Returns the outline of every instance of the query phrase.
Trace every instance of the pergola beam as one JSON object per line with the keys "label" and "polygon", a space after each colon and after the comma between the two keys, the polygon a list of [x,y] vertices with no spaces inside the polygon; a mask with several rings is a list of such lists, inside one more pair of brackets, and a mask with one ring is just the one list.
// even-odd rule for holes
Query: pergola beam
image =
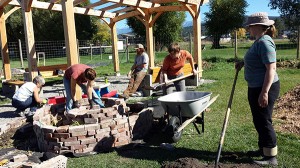
{"label": "pergola beam", "polygon": [[189,13],[190,13],[192,17],[195,17],[195,11],[190,7],[192,6],[182,3],[181,3],[183,7],[185,7]]}
{"label": "pergola beam", "polygon": [[161,5],[159,4],[154,3],[138,0],[107,0],[107,1],[121,4],[126,5],[139,7],[144,8],[158,7]]}
{"label": "pergola beam", "polygon": [[31,7],[33,0],[23,0],[24,2],[23,1],[24,6],[25,7],[23,7],[26,12],[30,11],[31,9]]}
{"label": "pergola beam", "polygon": [[118,10],[111,12],[114,13],[122,13],[133,10],[136,8],[131,6],[129,7],[128,7]]}
{"label": "pergola beam", "polygon": [[[73,5],[76,5],[86,1],[87,0],[74,0]],[[60,1],[58,0],[53,0],[56,1]]]}
{"label": "pergola beam", "polygon": [[112,19],[113,22],[117,22],[124,19],[138,15],[142,14],[138,11],[133,11],[128,13],[127,13],[119,16]]}
{"label": "pergola beam", "polygon": [[4,15],[5,21],[12,13],[21,8],[22,7],[15,7],[13,8]]}
{"label": "pergola beam", "polygon": [[112,9],[117,8],[121,6],[120,4],[116,4],[102,8],[98,9],[98,10],[102,11],[106,11]]}
{"label": "pergola beam", "polygon": [[[182,2],[188,4],[194,4],[195,5],[200,4],[201,0],[153,0],[150,2],[157,3],[165,3],[178,2]],[[208,2],[210,0],[204,0],[204,2]]]}
{"label": "pergola beam", "polygon": [[155,22],[163,12],[158,12],[154,17],[150,23],[150,27],[152,27],[153,26]]}
{"label": "pergola beam", "polygon": [[150,13],[159,12],[175,11],[187,11],[187,9],[185,7],[181,6],[159,6],[161,7],[151,8],[149,10]]}
{"label": "pergola beam", "polygon": [[87,8],[93,8],[97,6],[103,5],[104,4],[108,2],[105,0],[103,0],[92,4],[90,4],[84,7]]}
{"label": "pergola beam", "polygon": [[11,0],[1,0],[0,3],[0,8],[4,8]]}
{"label": "pergola beam", "polygon": [[[91,9],[87,10],[86,8],[78,7],[74,7],[74,13],[77,14],[83,14],[93,16],[109,18],[112,18],[116,16],[116,14],[108,12],[104,12],[97,10]],[[62,6],[59,4],[55,4],[44,2],[37,1],[33,1],[32,6],[30,7],[40,9],[46,9],[54,11],[62,11]],[[17,0],[13,0],[8,4],[16,6],[21,6]]]}

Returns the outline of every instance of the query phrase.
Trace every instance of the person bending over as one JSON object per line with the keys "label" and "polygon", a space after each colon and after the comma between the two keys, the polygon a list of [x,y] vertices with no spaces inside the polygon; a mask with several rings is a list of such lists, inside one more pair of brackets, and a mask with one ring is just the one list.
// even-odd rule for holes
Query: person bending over
{"label": "person bending over", "polygon": [[66,91],[66,110],[67,114],[72,108],[79,108],[80,106],[77,99],[75,95],[76,91],[76,84],[78,84],[84,93],[85,95],[86,93],[88,97],[88,101],[92,110],[94,103],[98,104],[101,107],[105,107],[99,96],[98,96],[93,88],[94,80],[96,78],[96,74],[95,70],[88,66],[84,64],[75,64],[71,66],[70,66],[65,72],[63,79],[64,86]]}

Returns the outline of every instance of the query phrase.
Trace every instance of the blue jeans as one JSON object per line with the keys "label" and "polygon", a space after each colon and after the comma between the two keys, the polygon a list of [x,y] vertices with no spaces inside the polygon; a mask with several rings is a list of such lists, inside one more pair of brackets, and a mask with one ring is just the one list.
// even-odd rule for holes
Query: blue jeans
{"label": "blue jeans", "polygon": [[[173,92],[173,86],[175,86],[176,90],[177,91],[186,91],[185,83],[185,79],[181,79],[181,80],[173,82],[175,84],[170,84],[168,85],[163,87],[163,94],[165,95],[169,94]],[[181,74],[180,74],[176,76],[168,76],[169,81],[170,80],[180,77],[184,75],[182,72]]]}
{"label": "blue jeans", "polygon": [[[69,80],[64,77],[63,80],[64,85],[66,93],[66,110],[67,112],[72,109],[73,102],[72,98],[71,89],[71,81]],[[97,104],[101,107],[105,107],[99,96],[97,94],[93,88],[92,91],[92,98],[93,102]],[[84,93],[85,94],[87,94],[87,89],[86,85],[82,84],[79,85]]]}
{"label": "blue jeans", "polygon": [[29,108],[36,107],[37,105],[37,103],[34,97],[32,96],[34,95],[31,96],[24,101],[20,101],[15,99],[12,99],[12,106],[16,108],[20,111],[24,111],[26,108],[31,107]]}

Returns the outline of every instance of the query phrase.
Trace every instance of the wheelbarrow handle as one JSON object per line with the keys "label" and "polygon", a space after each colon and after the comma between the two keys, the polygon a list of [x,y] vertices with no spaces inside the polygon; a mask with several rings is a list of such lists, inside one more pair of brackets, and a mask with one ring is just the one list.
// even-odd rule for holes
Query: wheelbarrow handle
{"label": "wheelbarrow handle", "polygon": [[193,76],[193,73],[190,73],[190,74],[183,76],[170,80],[169,80],[166,82],[164,82],[153,87],[155,88],[165,85],[166,85],[173,82],[184,79],[188,77]]}

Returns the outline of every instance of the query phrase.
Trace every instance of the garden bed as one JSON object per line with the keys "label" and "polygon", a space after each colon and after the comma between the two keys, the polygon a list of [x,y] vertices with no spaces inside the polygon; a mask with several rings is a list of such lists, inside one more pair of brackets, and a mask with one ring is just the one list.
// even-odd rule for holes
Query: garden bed
{"label": "garden bed", "polygon": [[152,114],[153,110],[148,108],[136,113],[130,113],[130,109],[126,105],[123,99],[112,98],[103,99],[106,107],[99,109],[99,106],[94,106],[94,109],[87,109],[87,99],[82,99],[81,105],[84,105],[77,109],[72,109],[70,112],[71,119],[67,119],[63,113],[65,104],[48,105],[38,109],[33,118],[33,128],[37,138],[39,150],[43,152],[52,152],[61,154],[66,153],[85,153],[95,151],[107,150],[113,147],[118,147],[129,144],[134,139],[142,138],[151,128],[152,124]]}

